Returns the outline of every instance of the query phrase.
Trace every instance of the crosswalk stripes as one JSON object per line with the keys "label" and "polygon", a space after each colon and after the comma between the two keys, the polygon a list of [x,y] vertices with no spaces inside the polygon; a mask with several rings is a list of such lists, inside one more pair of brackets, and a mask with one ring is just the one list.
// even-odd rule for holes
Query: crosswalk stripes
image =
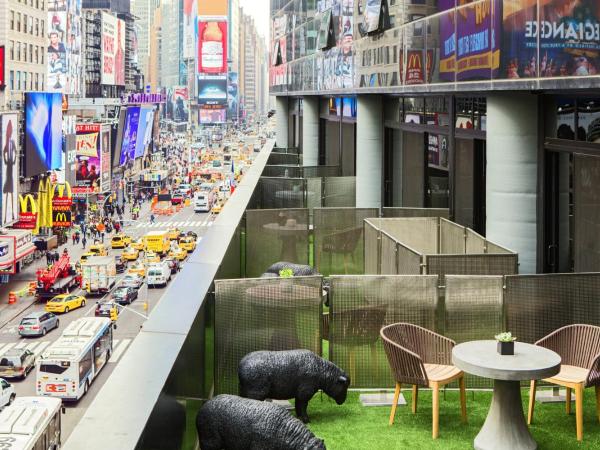
{"label": "crosswalk stripes", "polygon": [[13,347],[15,346],[15,343],[10,343],[6,344],[0,344],[0,357]]}
{"label": "crosswalk stripes", "polygon": [[129,345],[131,341],[131,339],[123,339],[120,343],[118,339],[114,339],[113,342],[113,352],[109,361],[111,363],[116,363],[125,351]]}
{"label": "crosswalk stripes", "polygon": [[141,222],[134,226],[137,230],[142,228],[155,230],[157,229],[182,228],[188,228],[205,227],[209,226],[213,223],[210,217],[209,217],[204,220],[170,221],[158,221],[154,223],[146,222]]}

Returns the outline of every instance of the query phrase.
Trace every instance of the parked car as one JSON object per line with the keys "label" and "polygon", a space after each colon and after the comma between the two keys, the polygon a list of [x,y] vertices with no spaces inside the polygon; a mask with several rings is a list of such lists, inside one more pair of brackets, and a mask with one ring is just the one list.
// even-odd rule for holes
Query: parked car
{"label": "parked car", "polygon": [[5,380],[0,377],[0,408],[4,408],[4,407],[9,405],[13,402],[16,397],[16,393],[12,384]]}
{"label": "parked car", "polygon": [[167,258],[163,261],[168,264],[171,271],[171,275],[177,273],[180,269],[180,261],[174,258]]}
{"label": "parked car", "polygon": [[134,300],[138,298],[138,290],[133,287],[124,286],[120,286],[113,292],[112,297],[112,301],[121,305],[126,304],[131,304]]}
{"label": "parked car", "polygon": [[139,289],[143,284],[144,280],[143,277],[137,274],[131,274],[131,273],[124,276],[119,285],[120,286],[127,287],[131,287],[135,289]]}
{"label": "parked car", "polygon": [[35,367],[35,355],[30,350],[23,348],[19,349],[13,348],[5,352],[0,359],[0,377],[7,378],[25,378],[30,371]]}
{"label": "parked car", "polygon": [[121,256],[115,256],[115,260],[116,270],[117,273],[124,273],[127,263],[125,259]]}
{"label": "parked car", "polygon": [[118,317],[119,310],[116,304],[112,302],[107,302],[103,303],[98,303],[95,310],[95,317],[105,317],[109,318]]}
{"label": "parked car", "polygon": [[86,302],[85,297],[71,294],[61,294],[54,297],[46,303],[46,307],[45,308],[47,312],[60,313],[67,313],[71,310],[81,307],[85,306]]}
{"label": "parked car", "polygon": [[57,316],[51,312],[39,311],[28,313],[24,318],[22,318],[18,328],[19,335],[24,336],[45,336],[48,331],[59,327],[59,320]]}

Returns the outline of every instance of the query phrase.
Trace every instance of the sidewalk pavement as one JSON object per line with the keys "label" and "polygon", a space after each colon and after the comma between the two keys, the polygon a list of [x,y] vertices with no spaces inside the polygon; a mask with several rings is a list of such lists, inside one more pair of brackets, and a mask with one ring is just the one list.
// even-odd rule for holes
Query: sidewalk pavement
{"label": "sidewalk pavement", "polygon": [[[16,304],[8,304],[9,293],[19,291],[28,287],[30,282],[37,281],[36,271],[47,268],[45,255],[41,258],[34,261],[17,274],[11,275],[8,283],[4,284],[0,284],[0,330],[4,326],[36,303],[34,296],[17,298]],[[70,237],[68,243],[59,247],[57,250],[60,255],[66,246],[71,257],[72,264],[78,261],[82,254],[86,252],[93,243],[92,239],[89,238],[85,250],[81,243],[73,245]],[[150,203],[146,202],[141,206],[140,217],[149,217],[150,213]],[[123,220],[132,220],[129,206],[123,216]],[[110,243],[110,235],[105,236],[105,243]]]}

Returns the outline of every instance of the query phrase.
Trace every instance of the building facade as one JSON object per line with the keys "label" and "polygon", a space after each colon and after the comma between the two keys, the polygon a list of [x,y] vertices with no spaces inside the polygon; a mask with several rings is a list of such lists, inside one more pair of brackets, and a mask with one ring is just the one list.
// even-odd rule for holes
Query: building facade
{"label": "building facade", "polygon": [[267,57],[266,44],[263,38],[258,32],[253,18],[249,15],[245,14],[243,9],[241,9],[239,48],[239,89],[241,114],[248,121],[253,121],[257,119],[259,114],[265,114],[267,94],[264,81],[267,75],[267,68],[266,63]]}
{"label": "building facade", "polygon": [[5,47],[5,74],[6,86],[4,90],[0,92],[0,109],[20,109],[23,105],[23,95],[25,91],[41,91],[46,88],[47,66],[47,22],[48,16],[46,2],[37,0],[0,0],[0,8],[2,18],[0,22],[0,41]]}
{"label": "building facade", "polygon": [[481,0],[470,2],[450,0],[401,0],[397,1],[331,0],[308,2],[297,0],[271,0],[271,21],[269,85],[277,105],[278,146],[302,146],[305,165],[338,165],[343,175],[356,177],[356,204],[360,207],[399,206],[448,208],[453,219],[518,252],[521,273],[600,271],[600,246],[594,237],[600,230],[600,219],[595,211],[599,201],[600,173],[600,12],[594,0]]}

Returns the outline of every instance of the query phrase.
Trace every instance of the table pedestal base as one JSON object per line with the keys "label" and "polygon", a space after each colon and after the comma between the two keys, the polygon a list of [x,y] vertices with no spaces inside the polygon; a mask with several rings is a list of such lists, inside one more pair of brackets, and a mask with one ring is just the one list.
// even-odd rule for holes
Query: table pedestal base
{"label": "table pedestal base", "polygon": [[537,444],[531,436],[524,417],[521,395],[520,383],[516,381],[507,381],[495,380],[493,398],[485,423],[474,441],[474,449],[479,450],[537,450]]}

